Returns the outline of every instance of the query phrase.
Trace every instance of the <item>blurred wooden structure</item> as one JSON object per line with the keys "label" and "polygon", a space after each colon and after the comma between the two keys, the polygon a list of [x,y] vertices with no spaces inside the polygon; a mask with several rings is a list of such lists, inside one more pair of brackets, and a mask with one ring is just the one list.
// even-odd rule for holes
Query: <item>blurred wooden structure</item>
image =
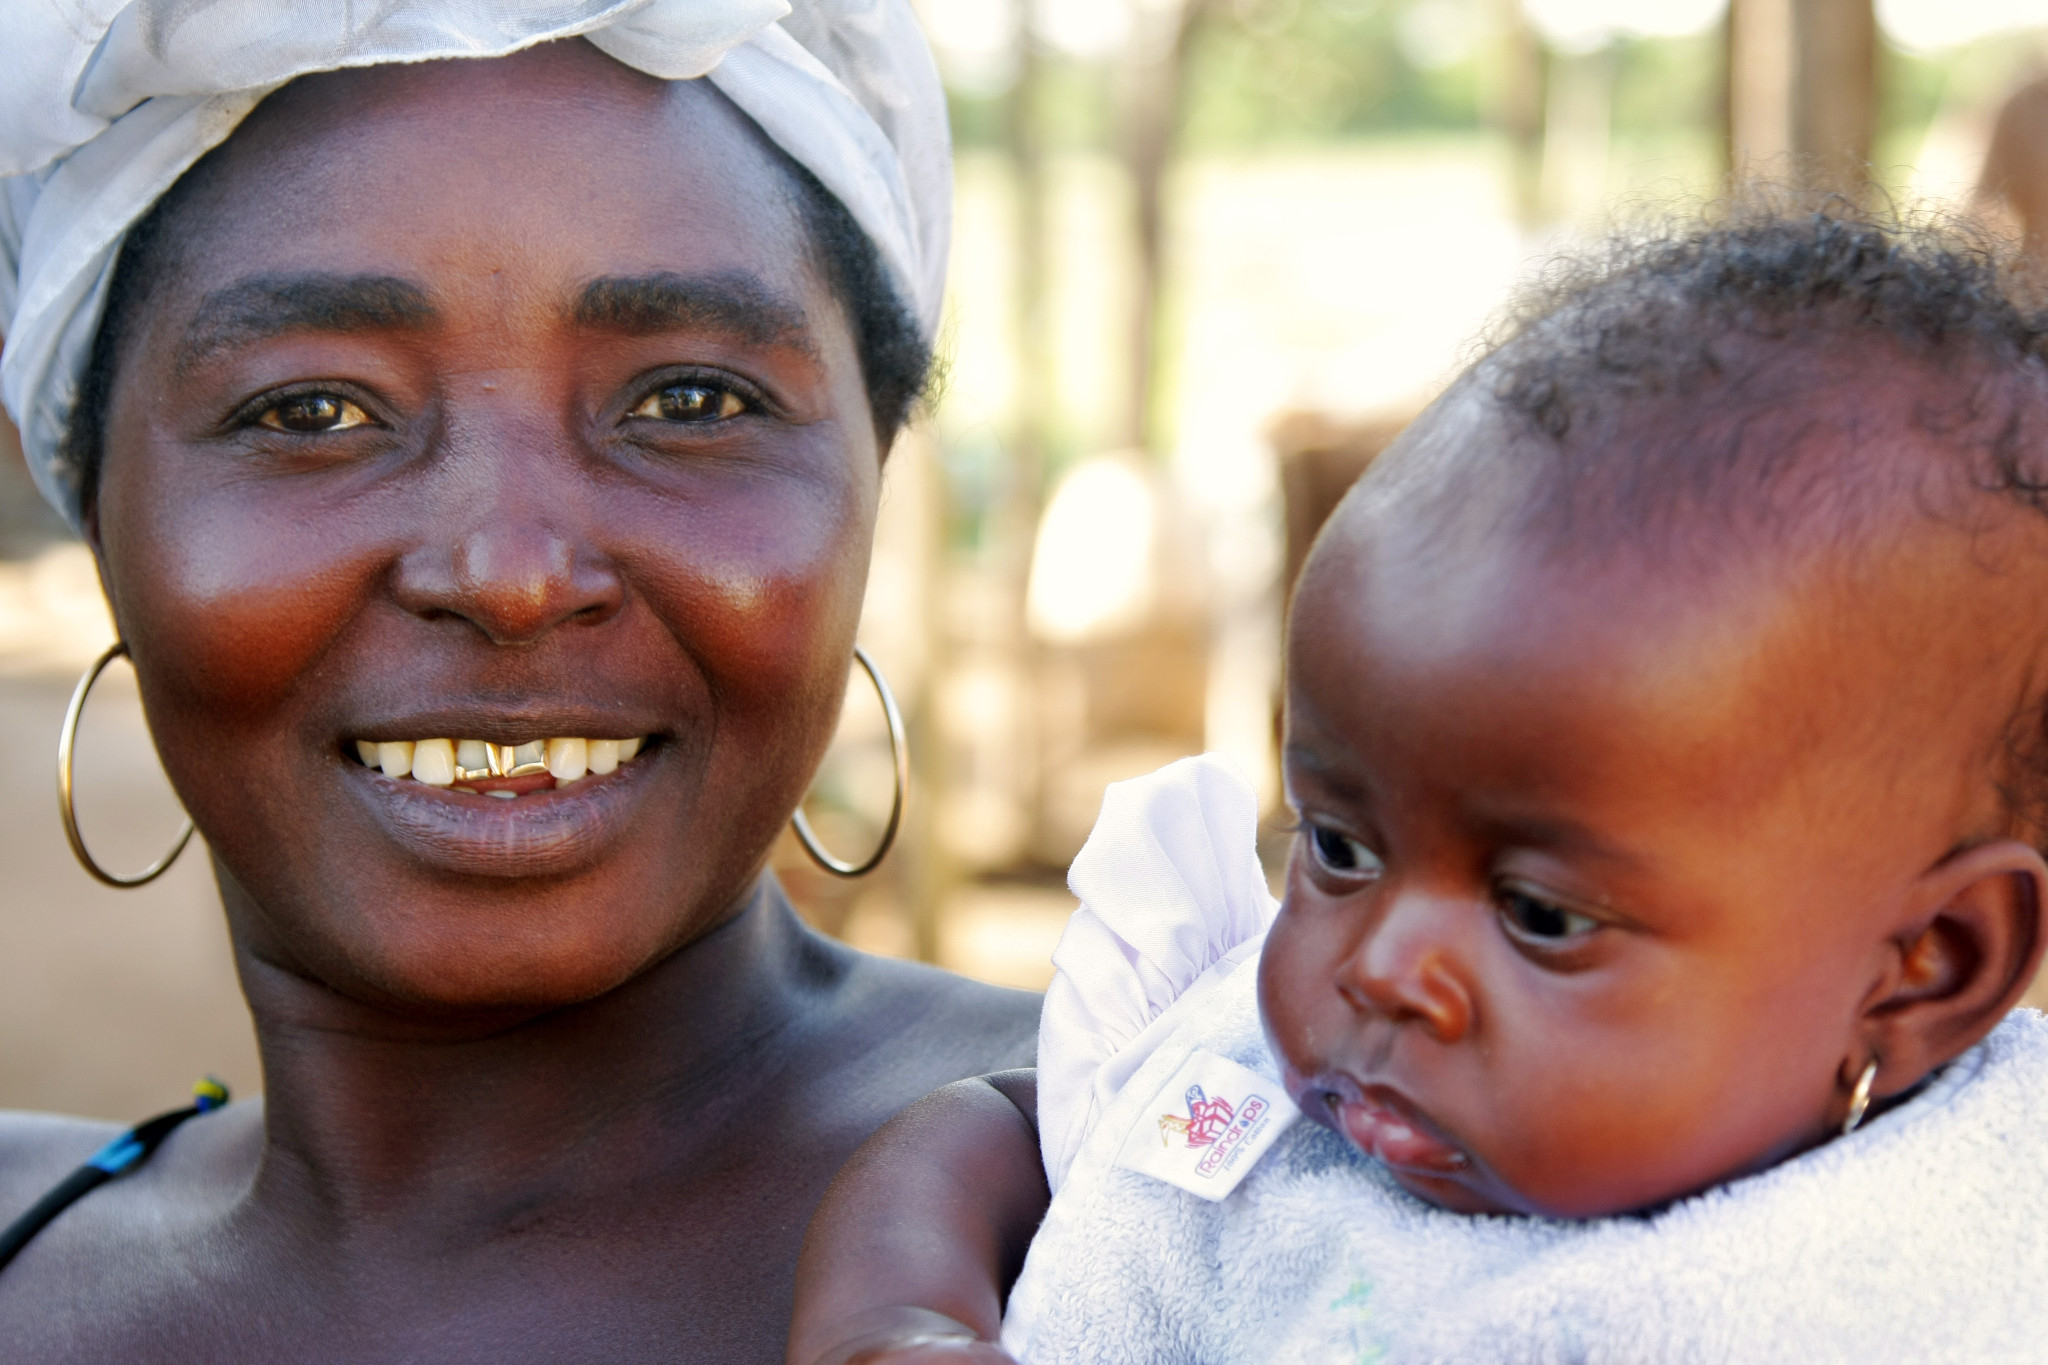
{"label": "blurred wooden structure", "polygon": [[1381,417],[1346,421],[1311,412],[1284,413],[1269,429],[1269,439],[1279,465],[1285,525],[1284,589],[1289,595],[1318,531],[1353,484],[1406,427],[1410,417]]}
{"label": "blurred wooden structure", "polygon": [[1063,869],[1078,852],[1099,812],[1104,788],[1204,749],[1212,605],[1197,524],[1175,487],[1144,450],[1133,449],[1091,457],[1070,467],[1054,490],[1035,550],[1027,617],[1035,648],[1026,686],[1032,698],[1037,788],[1033,801],[1027,860],[1046,872]]}
{"label": "blurred wooden structure", "polygon": [[1878,112],[1878,35],[1873,0],[1729,0],[1725,97],[1728,162],[1735,174],[1794,180],[1809,188],[1857,193],[1866,183]]}
{"label": "blurred wooden structure", "polygon": [[1975,191],[1981,208],[2007,219],[2007,225],[2021,237],[2029,254],[2039,262],[2048,262],[2048,77],[2032,79],[2011,94],[2001,106]]}

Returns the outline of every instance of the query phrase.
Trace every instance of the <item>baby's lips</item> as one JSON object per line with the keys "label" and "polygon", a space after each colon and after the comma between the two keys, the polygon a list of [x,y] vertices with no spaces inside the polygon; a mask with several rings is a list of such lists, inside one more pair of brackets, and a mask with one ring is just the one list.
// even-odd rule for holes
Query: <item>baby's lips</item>
{"label": "baby's lips", "polygon": [[1469,1167],[1469,1157],[1385,1097],[1368,1092],[1357,1100],[1333,1097],[1332,1108],[1343,1134],[1361,1150],[1393,1168],[1436,1175],[1456,1174]]}

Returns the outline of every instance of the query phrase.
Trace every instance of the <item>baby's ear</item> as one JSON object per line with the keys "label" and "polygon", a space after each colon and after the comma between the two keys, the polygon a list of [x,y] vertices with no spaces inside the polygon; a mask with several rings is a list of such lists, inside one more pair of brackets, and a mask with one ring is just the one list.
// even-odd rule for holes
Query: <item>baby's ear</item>
{"label": "baby's ear", "polygon": [[1867,1000],[1861,1033],[1869,1055],[1850,1062],[1844,1084],[1852,1086],[1865,1061],[1873,1057],[1881,1064],[1872,1092],[1880,1097],[1901,1092],[1985,1037],[2010,1010],[2032,981],[2048,939],[2043,907],[2048,904],[2048,865],[2036,849],[2017,840],[2002,839],[1968,848],[1943,860],[1923,876],[1915,900],[1925,910],[1891,942],[1896,956]]}

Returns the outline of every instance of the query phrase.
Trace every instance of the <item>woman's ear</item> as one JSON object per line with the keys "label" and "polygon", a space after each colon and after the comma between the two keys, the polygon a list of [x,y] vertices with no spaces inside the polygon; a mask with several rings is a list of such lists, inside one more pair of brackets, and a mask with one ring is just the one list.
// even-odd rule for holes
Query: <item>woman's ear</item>
{"label": "woman's ear", "polygon": [[126,639],[121,627],[120,611],[113,598],[112,584],[103,544],[95,499],[82,508],[80,532],[82,540],[92,554],[102,591],[107,600],[109,612],[115,623],[116,638]]}
{"label": "woman's ear", "polygon": [[2048,902],[2048,865],[2036,849],[2015,839],[2000,839],[1955,853],[1924,874],[1915,903],[1926,908],[1890,942],[1890,965],[1867,999],[1860,1032],[1869,1054],[1849,1060],[1844,1086],[1853,1085],[1866,1060],[1880,1063],[1872,1093],[1883,1096],[1900,1093],[1986,1036],[2019,999],[2033,979],[2048,940],[2042,909]]}

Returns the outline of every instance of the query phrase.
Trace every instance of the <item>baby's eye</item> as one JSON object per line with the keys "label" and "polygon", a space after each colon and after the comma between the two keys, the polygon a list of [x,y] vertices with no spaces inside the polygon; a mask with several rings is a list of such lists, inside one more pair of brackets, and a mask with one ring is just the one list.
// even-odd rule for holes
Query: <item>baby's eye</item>
{"label": "baby's eye", "polygon": [[1309,824],[1305,829],[1317,862],[1330,871],[1346,877],[1378,877],[1384,870],[1384,864],[1376,854],[1359,841],[1327,827]]}
{"label": "baby's eye", "polygon": [[669,385],[653,393],[631,412],[630,416],[693,424],[702,424],[736,416],[748,407],[744,400],[730,390],[716,385],[698,382],[686,382]]}
{"label": "baby's eye", "polygon": [[1517,937],[1552,945],[1580,937],[1600,927],[1600,922],[1584,914],[1569,910],[1521,890],[1511,887],[1500,890],[1499,897],[1500,914],[1510,933]]}
{"label": "baby's eye", "polygon": [[274,430],[300,434],[322,434],[346,430],[369,424],[370,418],[360,406],[335,394],[312,392],[290,396],[266,409],[257,417],[258,425]]}

